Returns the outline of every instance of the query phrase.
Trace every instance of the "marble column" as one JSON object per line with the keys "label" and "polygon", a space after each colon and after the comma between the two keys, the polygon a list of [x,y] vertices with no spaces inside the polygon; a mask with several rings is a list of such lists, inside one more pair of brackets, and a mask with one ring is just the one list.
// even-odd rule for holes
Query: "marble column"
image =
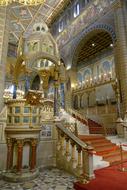
{"label": "marble column", "polygon": [[76,145],[77,153],[78,153],[77,164],[77,168],[76,166],[77,171],[76,172],[78,175],[79,177],[81,175],[83,170],[82,169],[82,156],[81,158],[82,152],[82,147],[81,147],[78,145]]}
{"label": "marble column", "polygon": [[120,89],[120,90],[122,97],[122,104],[123,112],[125,112],[127,108],[127,73],[127,44],[126,29],[125,25],[126,21],[124,14],[123,5],[124,7],[124,2],[123,0],[119,0],[114,3],[114,14],[115,26],[116,38],[117,38],[116,42],[114,46],[115,50],[115,54],[116,72],[116,77],[118,78],[118,82]]}
{"label": "marble column", "polygon": [[13,91],[13,99],[16,99],[17,97],[17,84],[15,83],[12,85],[14,86]]}
{"label": "marble column", "polygon": [[58,88],[59,86],[58,81],[54,81],[54,116],[58,116],[59,114],[59,107],[58,100],[59,102],[58,97]]}
{"label": "marble column", "polygon": [[35,138],[33,141],[32,139],[31,146],[31,151],[30,164],[30,170],[34,170],[36,166],[36,153],[37,145],[37,141]]}
{"label": "marble column", "polygon": [[90,180],[94,178],[95,177],[94,173],[93,164],[93,148],[91,147],[92,148],[84,149],[83,148],[82,154],[83,168],[83,172],[84,178]]}
{"label": "marble column", "polygon": [[65,89],[65,98],[64,96],[65,100],[65,109],[68,110],[73,107],[73,103],[72,98],[73,92],[72,92],[75,87],[76,87],[77,83],[77,71],[76,67],[72,68],[74,67],[70,68],[71,69],[67,70],[67,76],[65,88],[64,91]]}
{"label": "marble column", "polygon": [[28,73],[26,73],[25,78],[25,94],[27,94],[27,93],[30,88],[30,76],[29,78]]}
{"label": "marble column", "polygon": [[21,172],[22,168],[22,164],[23,150],[23,140],[17,140],[17,171],[20,172]]}
{"label": "marble column", "polygon": [[9,138],[7,138],[7,160],[6,169],[9,170],[11,169],[13,160],[13,149],[12,140]]}
{"label": "marble column", "polygon": [[9,36],[9,12],[7,7],[2,7],[1,5],[0,10],[0,111],[2,110],[4,103],[3,94],[5,86],[5,77],[7,57],[8,44]]}

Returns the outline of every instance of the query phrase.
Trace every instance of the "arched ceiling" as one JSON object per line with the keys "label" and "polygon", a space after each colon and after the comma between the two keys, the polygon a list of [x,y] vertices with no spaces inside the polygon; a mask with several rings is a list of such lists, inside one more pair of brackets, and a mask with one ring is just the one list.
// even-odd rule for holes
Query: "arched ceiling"
{"label": "arched ceiling", "polygon": [[29,25],[37,19],[41,20],[41,19],[49,26],[50,24],[57,16],[71,1],[72,0],[46,0],[44,3],[44,4],[36,6],[24,6],[20,4],[15,3],[11,4],[10,9],[10,30],[10,42],[13,43],[17,41],[18,41],[19,37],[23,31],[25,31],[29,26]]}
{"label": "arched ceiling", "polygon": [[87,41],[84,37],[84,44],[82,40],[81,45],[80,47],[80,43],[76,51],[78,51],[77,56],[77,63],[79,63],[85,60],[86,60],[91,57],[100,52],[109,47],[110,48],[114,47],[113,46],[112,38],[111,37],[108,32],[104,31],[99,31],[101,32],[98,32],[87,38],[88,39]]}

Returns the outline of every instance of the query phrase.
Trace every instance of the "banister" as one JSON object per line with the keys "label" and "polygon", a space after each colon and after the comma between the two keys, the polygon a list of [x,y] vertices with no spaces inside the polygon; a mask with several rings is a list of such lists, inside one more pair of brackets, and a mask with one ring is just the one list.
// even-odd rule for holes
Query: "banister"
{"label": "banister", "polygon": [[82,177],[83,179],[84,180],[89,180],[94,178],[95,177],[93,167],[93,147],[90,145],[82,141],[77,137],[70,131],[62,125],[63,124],[59,121],[55,121],[55,125],[57,129],[58,135],[57,147],[56,158],[56,163],[58,167],[64,169],[69,172],[70,172],[76,176],[82,181]]}
{"label": "banister", "polygon": [[82,149],[91,150],[93,150],[93,147],[89,145],[86,143],[85,143],[82,141],[71,132],[68,130],[63,126],[61,125],[63,124],[58,123],[60,124],[56,124],[57,129],[60,130],[72,140],[78,145],[82,147]]}
{"label": "banister", "polygon": [[74,114],[78,116],[82,119],[86,120],[86,122],[88,122],[87,118],[83,116],[82,115],[81,113],[76,110],[75,110],[71,108],[68,109],[68,110],[70,114]]}

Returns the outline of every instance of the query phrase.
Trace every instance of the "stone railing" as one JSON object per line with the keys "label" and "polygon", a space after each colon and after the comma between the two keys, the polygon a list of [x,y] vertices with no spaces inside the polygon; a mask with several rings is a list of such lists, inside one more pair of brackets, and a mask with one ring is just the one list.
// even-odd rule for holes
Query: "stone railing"
{"label": "stone railing", "polygon": [[75,119],[81,118],[79,119],[86,125],[88,125],[88,121],[86,117],[82,115],[79,111],[73,109],[69,109],[67,110],[74,118],[75,116]]}
{"label": "stone railing", "polygon": [[93,156],[92,151],[93,153],[93,148],[87,144],[82,141],[71,132],[67,129],[60,123],[56,123],[57,130],[58,136],[57,146],[56,161],[57,165],[59,168],[67,170],[67,171],[72,173],[78,177],[84,180],[89,179],[89,180],[93,178],[94,178],[93,163]]}
{"label": "stone railing", "polygon": [[64,122],[63,124],[65,128],[66,128],[70,131],[76,136],[78,136],[78,132],[77,123],[76,122],[74,123]]}
{"label": "stone railing", "polygon": [[[69,109],[68,111],[72,116],[83,124],[89,127],[89,133],[92,134],[101,134],[105,136],[117,135],[116,134],[116,128],[112,127],[105,127],[101,122],[101,124],[95,121],[94,120],[87,117],[86,114],[83,114],[79,112],[78,111],[73,109]],[[78,132],[78,127],[77,129],[77,134]],[[109,112],[110,114],[110,111]]]}

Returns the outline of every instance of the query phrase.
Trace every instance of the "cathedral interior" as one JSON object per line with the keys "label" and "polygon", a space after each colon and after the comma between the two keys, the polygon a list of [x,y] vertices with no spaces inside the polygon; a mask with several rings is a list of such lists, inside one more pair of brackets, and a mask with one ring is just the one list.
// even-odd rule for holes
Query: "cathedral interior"
{"label": "cathedral interior", "polygon": [[127,190],[127,114],[127,91],[126,87],[127,83],[127,0],[0,0],[0,111],[0,190],[99,190]]}

